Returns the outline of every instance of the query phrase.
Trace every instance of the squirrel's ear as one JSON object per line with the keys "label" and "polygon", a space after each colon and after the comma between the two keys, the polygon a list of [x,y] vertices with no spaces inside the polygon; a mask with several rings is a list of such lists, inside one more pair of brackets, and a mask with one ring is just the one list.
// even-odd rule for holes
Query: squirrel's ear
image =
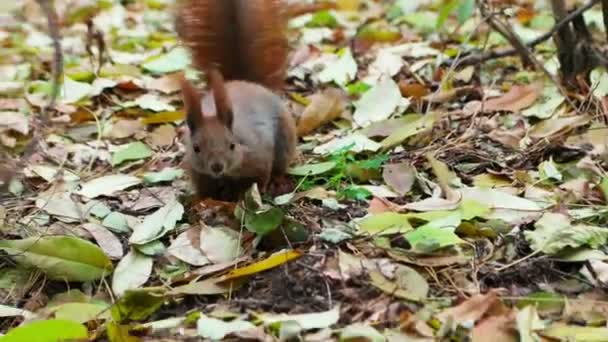
{"label": "squirrel's ear", "polygon": [[183,73],[180,77],[180,85],[181,87],[187,124],[191,132],[193,132],[199,127],[203,124],[203,115],[201,105],[201,96],[198,90],[190,81],[186,79]]}
{"label": "squirrel's ear", "polygon": [[224,79],[219,70],[212,68],[207,72],[208,83],[213,92],[213,96],[216,109],[216,114],[218,118],[228,129],[232,129],[233,117],[233,109],[224,83]]}

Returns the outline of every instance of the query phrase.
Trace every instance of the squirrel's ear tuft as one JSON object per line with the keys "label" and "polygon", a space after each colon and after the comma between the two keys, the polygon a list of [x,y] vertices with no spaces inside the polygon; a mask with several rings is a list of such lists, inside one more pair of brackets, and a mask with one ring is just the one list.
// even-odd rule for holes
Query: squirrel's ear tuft
{"label": "squirrel's ear tuft", "polygon": [[233,117],[233,111],[231,102],[225,85],[223,76],[218,69],[212,68],[207,72],[208,84],[212,91],[216,110],[216,114],[218,118],[228,129],[232,129]]}
{"label": "squirrel's ear tuft", "polygon": [[188,80],[187,80],[182,73],[179,78],[182,94],[184,104],[184,108],[186,116],[186,121],[189,128],[192,133],[199,127],[203,124],[203,115],[201,105],[201,95],[196,87]]}

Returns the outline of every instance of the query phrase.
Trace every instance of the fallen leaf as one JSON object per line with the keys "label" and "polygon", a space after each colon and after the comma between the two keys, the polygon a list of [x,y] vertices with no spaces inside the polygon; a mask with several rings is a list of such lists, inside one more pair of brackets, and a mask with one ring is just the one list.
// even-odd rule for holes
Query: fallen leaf
{"label": "fallen leaf", "polygon": [[414,269],[404,265],[397,265],[395,272],[395,277],[394,281],[388,279],[380,272],[376,270],[370,272],[371,284],[386,293],[393,296],[404,299],[414,301],[420,301],[426,298],[429,290],[429,286],[424,277],[423,277]]}
{"label": "fallen leaf", "polygon": [[123,249],[122,244],[118,238],[108,230],[102,226],[97,224],[91,223],[85,223],[82,227],[86,230],[92,235],[106,255],[111,259],[120,260],[123,256]]}
{"label": "fallen leaf", "polygon": [[57,319],[51,320],[44,320],[29,322],[8,331],[2,338],[3,341],[11,342],[24,341],[53,341],[84,340],[88,339],[88,331],[86,327],[79,323],[67,320]]}
{"label": "fallen leaf", "polygon": [[262,314],[257,317],[266,325],[273,325],[277,323],[295,322],[301,331],[302,330],[319,329],[329,327],[337,323],[340,317],[340,306],[336,305],[333,309],[324,312],[301,314]]}
{"label": "fallen leaf", "polygon": [[226,336],[236,332],[255,329],[257,327],[250,322],[239,320],[235,320],[227,322],[222,320],[201,315],[197,322],[197,331],[198,335],[204,338],[214,340],[221,340]]}
{"label": "fallen leaf", "polygon": [[138,133],[144,132],[144,127],[142,123],[138,120],[119,120],[113,123],[106,135],[108,138],[115,139],[122,139],[127,138],[133,136]]}
{"label": "fallen leaf", "polygon": [[564,102],[564,98],[557,87],[553,85],[545,85],[542,89],[542,96],[536,104],[528,108],[522,112],[522,115],[529,117],[533,116],[542,119],[546,119],[551,117],[556,111],[560,105]]}
{"label": "fallen leaf", "polygon": [[36,236],[20,240],[0,240],[0,248],[8,253],[15,261],[26,266],[38,268],[50,278],[56,280],[79,281],[83,282],[97,280],[109,275],[112,270],[112,263],[99,247],[85,240],[71,236]]}
{"label": "fallen leaf", "polygon": [[456,306],[448,308],[436,315],[436,318],[443,322],[450,320],[456,323],[462,324],[467,323],[473,323],[478,321],[489,311],[494,307],[502,305],[498,297],[498,291],[491,291],[485,294],[477,294],[469,298],[460,304]]}
{"label": "fallen leaf", "polygon": [[178,202],[176,198],[174,198],[152,214],[147,216],[140,224],[133,228],[133,233],[129,239],[129,243],[138,245],[142,245],[158,239],[164,236],[169,231],[175,228],[177,221],[181,219],[184,212],[184,208],[180,202]]}
{"label": "fallen leaf", "polygon": [[12,112],[0,111],[0,132],[7,130],[12,130],[19,133],[26,136],[29,132],[29,122],[28,118],[24,115],[20,113],[16,112]]}
{"label": "fallen leaf", "polygon": [[63,83],[61,87],[60,99],[61,103],[66,104],[73,104],[89,96],[93,88],[90,84],[83,82],[78,82],[73,80],[67,76],[63,76]]}
{"label": "fallen leaf", "polygon": [[102,177],[94,179],[86,183],[81,185],[81,189],[77,192],[78,194],[88,198],[95,198],[99,196],[110,196],[115,192],[123,190],[141,183],[140,179],[136,177],[127,175],[117,174]]}
{"label": "fallen leaf", "polygon": [[152,132],[148,134],[147,138],[146,138],[149,145],[156,149],[166,147],[172,145],[174,140],[176,136],[176,131],[175,127],[169,124],[165,124],[155,128]]}
{"label": "fallen leaf", "polygon": [[381,147],[381,145],[363,135],[359,133],[355,133],[341,138],[337,138],[326,143],[322,145],[315,147],[313,151],[316,154],[329,154],[335,152],[344,148],[350,146],[349,152],[350,151],[358,153],[365,151],[370,151],[374,152],[379,150]]}
{"label": "fallen leaf", "polygon": [[591,342],[602,342],[606,341],[606,336],[608,336],[608,328],[602,327],[586,327],[571,325],[566,325],[562,323],[555,323],[542,331],[539,332],[539,334],[548,338],[551,338],[559,340],[567,340]]}
{"label": "fallen leaf", "polygon": [[355,103],[356,108],[353,117],[354,121],[361,127],[367,126],[375,122],[379,122],[388,119],[395,111],[402,100],[401,93],[397,84],[389,77],[383,77],[378,84],[363,94],[360,100]]}
{"label": "fallen leaf", "polygon": [[355,323],[347,326],[341,330],[340,335],[340,341],[349,341],[354,340],[356,341],[362,339],[372,342],[383,342],[387,341],[385,336],[379,332],[372,326],[366,324],[360,323]]}
{"label": "fallen leaf", "polygon": [[[496,98],[491,98],[483,103],[483,110],[486,112],[501,111],[518,112],[534,104],[540,95],[542,90],[541,84],[536,83],[521,86],[517,85],[513,86],[508,92],[501,96]],[[482,106],[480,102],[479,107],[480,110]]]}
{"label": "fallen leaf", "polygon": [[244,251],[239,243],[240,241],[238,233],[228,228],[222,227],[215,227],[203,226],[201,230],[200,245],[200,249],[209,260],[214,263],[221,263],[233,261],[241,256]]}
{"label": "fallen leaf", "polygon": [[321,92],[313,95],[309,97],[309,104],[299,118],[297,126],[297,132],[298,136],[304,136],[313,131],[317,128],[326,123],[338,118],[342,113],[345,110],[346,104],[343,93],[337,89],[333,88],[328,88]]}
{"label": "fallen leaf", "polygon": [[390,148],[398,145],[403,143],[407,139],[416,135],[430,130],[433,126],[439,115],[440,114],[432,112],[427,114],[412,122],[406,121],[400,127],[395,129],[390,135],[381,142],[381,145],[385,148]]}
{"label": "fallen leaf", "polygon": [[325,65],[325,68],[318,74],[318,78],[322,83],[334,82],[339,85],[344,85],[353,80],[357,74],[358,66],[350,50],[351,49],[345,49],[339,57],[332,62]]}
{"label": "fallen leaf", "polygon": [[189,237],[190,232],[187,231],[182,233],[175,238],[167,249],[167,253],[191,265],[198,266],[202,266],[210,263],[210,261],[203,253],[198,246],[193,245],[192,241]]}
{"label": "fallen leaf", "polygon": [[535,224],[535,230],[531,231],[524,231],[524,235],[526,239],[530,244],[533,250],[539,250],[547,254],[554,254],[567,247],[575,248],[587,245],[593,248],[597,248],[608,242],[608,230],[604,228],[600,227],[581,224],[572,225],[567,216],[557,213],[545,213]]}
{"label": "fallen leaf", "polygon": [[327,162],[323,162],[319,163],[307,164],[300,166],[293,167],[288,170],[289,174],[297,176],[310,176],[322,174],[327,172],[335,168],[336,163],[332,161]]}
{"label": "fallen leaf", "polygon": [[175,73],[171,74],[165,75],[159,78],[153,78],[149,79],[146,83],[146,88],[152,90],[156,90],[161,92],[165,94],[169,94],[177,92],[181,89],[179,81],[180,73]]}
{"label": "fallen leaf", "polygon": [[121,149],[112,154],[112,166],[116,166],[121,164],[126,161],[134,161],[138,160],[145,159],[153,155],[153,151],[145,144],[141,142],[133,142]]}
{"label": "fallen leaf", "polygon": [[404,233],[413,230],[413,228],[408,220],[408,215],[392,212],[386,212],[369,216],[357,221],[356,223],[359,228],[359,232],[374,235],[385,235],[399,233]]}
{"label": "fallen leaf", "polygon": [[142,64],[142,68],[153,73],[160,74],[170,73],[183,70],[190,64],[190,54],[184,47],[178,47],[173,49],[167,53],[163,55],[158,56]]}
{"label": "fallen leaf", "polygon": [[536,334],[537,331],[541,330],[545,327],[545,323],[539,317],[536,309],[534,306],[530,305],[517,312],[516,318],[517,326],[521,342],[534,342],[538,340],[538,336]]}
{"label": "fallen leaf", "polygon": [[246,266],[235,269],[231,271],[220,279],[224,281],[251,275],[270,269],[277,267],[302,256],[302,253],[294,250],[287,250],[275,253],[265,259]]}
{"label": "fallen leaf", "polygon": [[145,183],[150,184],[173,181],[175,179],[182,177],[183,173],[183,170],[169,167],[162,170],[158,172],[147,172],[143,175],[143,179]]}
{"label": "fallen leaf", "polygon": [[414,183],[416,179],[416,169],[409,163],[404,162],[402,163],[385,165],[383,171],[383,178],[387,185],[389,186],[401,196],[403,196],[411,190]]}
{"label": "fallen leaf", "polygon": [[132,249],[117,265],[112,278],[112,289],[115,295],[120,297],[128,290],[135,289],[146,283],[151,275],[153,264],[153,258],[144,255]]}
{"label": "fallen leaf", "polygon": [[546,120],[541,121],[532,127],[529,132],[530,137],[538,139],[548,138],[561,132],[565,130],[572,130],[576,128],[587,124],[591,121],[591,117],[587,115],[576,115],[576,116],[553,118]]}

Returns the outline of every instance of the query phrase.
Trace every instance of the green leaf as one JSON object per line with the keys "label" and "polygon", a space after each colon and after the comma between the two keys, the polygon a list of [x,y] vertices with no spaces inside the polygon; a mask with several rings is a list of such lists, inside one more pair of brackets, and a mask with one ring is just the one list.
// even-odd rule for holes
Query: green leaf
{"label": "green leaf", "polygon": [[457,8],[458,4],[458,0],[453,0],[446,3],[440,7],[439,12],[436,23],[436,29],[441,29],[452,12]]}
{"label": "green leaf", "polygon": [[541,332],[543,336],[549,337],[564,341],[568,340],[573,341],[598,342],[602,342],[606,341],[606,336],[608,336],[608,328],[602,327],[588,327],[569,325],[565,325],[562,323],[556,323]]}
{"label": "green leaf", "polygon": [[405,233],[414,229],[413,228],[408,220],[408,214],[401,214],[393,212],[385,212],[366,217],[357,223],[360,229],[359,231],[362,232],[373,235],[384,235],[398,233]]}
{"label": "green leaf", "polygon": [[608,229],[600,227],[585,225],[572,225],[568,217],[562,214],[554,213],[546,213],[536,222],[534,231],[524,231],[524,235],[526,239],[530,244],[533,250],[539,250],[547,254],[554,254],[567,247],[575,248],[587,245],[593,248],[598,248],[608,242]]}
{"label": "green leaf", "polygon": [[328,11],[324,10],[325,11],[320,11],[314,14],[310,21],[308,22],[307,27],[326,27],[333,28],[337,27],[338,23],[337,19]]}
{"label": "green leaf", "polygon": [[183,175],[183,170],[174,168],[166,168],[161,171],[157,172],[148,172],[143,175],[143,181],[149,184],[164,182],[173,181],[174,179],[179,178]]}
{"label": "green leaf", "polygon": [[58,319],[52,320],[36,321],[18,327],[11,330],[4,336],[0,337],[0,342],[52,342],[72,340],[88,340],[88,332],[85,326],[76,322]]}
{"label": "green leaf", "polygon": [[177,221],[181,219],[184,212],[184,206],[174,198],[164,206],[152,214],[147,216],[140,224],[133,228],[133,233],[128,241],[132,244],[142,245],[160,238],[165,235],[165,233],[175,228]]}
{"label": "green leaf", "polygon": [[340,195],[344,197],[345,198],[354,200],[359,201],[364,201],[369,198],[373,195],[370,191],[363,187],[354,185],[350,185],[340,191]]}
{"label": "green leaf", "polygon": [[325,162],[312,164],[308,164],[300,166],[294,167],[288,170],[288,174],[299,176],[310,176],[322,174],[331,170],[336,167],[336,163],[332,161],[328,161],[330,162]]}
{"label": "green leaf", "polygon": [[461,0],[460,4],[458,8],[458,21],[460,25],[464,24],[473,14],[475,9],[475,0]]}
{"label": "green leaf", "polygon": [[182,70],[190,64],[190,56],[187,50],[183,48],[179,47],[172,50],[166,54],[158,56],[148,61],[141,66],[147,71],[158,74],[169,73],[178,71]]}
{"label": "green leaf", "polygon": [[[405,237],[415,250],[422,252],[431,252],[444,247],[456,245],[465,242],[455,234],[455,227],[446,227],[442,228],[435,226],[439,220],[436,221],[432,221],[425,225],[405,234]],[[445,221],[445,219],[441,219],[441,221]]]}
{"label": "green leaf", "polygon": [[125,233],[130,231],[127,219],[125,215],[121,213],[117,212],[112,212],[106,216],[103,220],[102,225],[107,228],[114,232],[121,233]]}
{"label": "green leaf", "polygon": [[54,313],[56,319],[63,319],[80,323],[84,323],[98,319],[110,319],[110,312],[108,311],[109,305],[96,303],[81,303],[75,302],[73,303],[67,303],[56,306],[52,310]]}
{"label": "green leaf", "polygon": [[279,208],[273,207],[265,211],[259,212],[254,212],[248,211],[245,215],[245,227],[250,231],[256,233],[260,235],[265,235],[271,232],[275,229],[280,226],[283,221],[285,213]]}
{"label": "green leaf", "polygon": [[438,116],[434,113],[428,113],[417,120],[413,122],[404,122],[403,126],[398,128],[391,134],[381,142],[382,147],[386,148],[390,148],[398,145],[402,143],[407,139],[420,133],[428,130],[432,128]]}
{"label": "green leaf", "polygon": [[370,85],[361,81],[357,81],[348,85],[346,89],[349,95],[360,95],[372,88]]}
{"label": "green leaf", "polygon": [[150,157],[153,153],[151,149],[145,144],[141,142],[135,142],[131,143],[124,148],[115,152],[112,156],[112,166],[116,166],[126,161],[130,161],[144,159]]}
{"label": "green leaf", "polygon": [[163,305],[165,298],[159,294],[151,293],[143,288],[138,290],[129,290],[115,303],[111,310],[112,317],[116,322],[133,321],[139,321],[144,320],[159,309]]}
{"label": "green leaf", "polygon": [[38,268],[50,278],[56,280],[79,281],[86,282],[100,279],[112,272],[112,263],[99,247],[85,240],[71,236],[46,236],[42,237],[33,237],[21,240],[0,240],[0,248],[9,253],[14,260],[23,265]]}

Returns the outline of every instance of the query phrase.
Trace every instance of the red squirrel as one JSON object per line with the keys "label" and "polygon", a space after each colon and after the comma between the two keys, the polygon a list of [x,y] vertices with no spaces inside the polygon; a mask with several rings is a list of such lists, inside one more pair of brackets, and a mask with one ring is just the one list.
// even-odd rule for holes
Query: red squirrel
{"label": "red squirrel", "polygon": [[280,0],[182,0],[178,8],[176,26],[179,37],[191,51],[194,66],[205,73],[209,90],[203,95],[184,77],[181,82],[187,125],[190,131],[190,140],[187,144],[192,180],[198,197],[231,200],[238,198],[247,187],[256,182],[263,193],[273,176],[284,174],[294,157],[297,140],[294,118],[288,111],[280,96],[272,91],[281,91],[284,82],[288,51],[285,16],[289,14]]}

